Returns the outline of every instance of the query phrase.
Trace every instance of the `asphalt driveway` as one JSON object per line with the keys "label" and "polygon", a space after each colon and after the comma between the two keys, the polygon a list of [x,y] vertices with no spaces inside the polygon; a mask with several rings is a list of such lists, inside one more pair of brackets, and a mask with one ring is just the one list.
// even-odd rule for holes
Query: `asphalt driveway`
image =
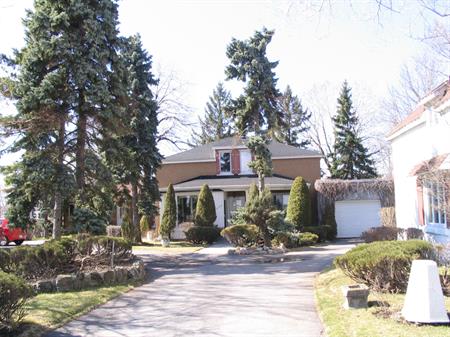
{"label": "asphalt driveway", "polygon": [[213,336],[217,337],[234,336],[323,336],[322,327],[315,308],[313,285],[315,275],[329,264],[335,256],[340,255],[352,246],[348,241],[335,244],[313,248],[291,254],[283,262],[243,257],[213,256],[206,254],[195,254],[179,257],[157,256],[142,256],[146,259],[151,278],[148,283],[102,306],[88,314],[47,335],[47,337],[86,336],[131,336],[136,337],[143,336]]}

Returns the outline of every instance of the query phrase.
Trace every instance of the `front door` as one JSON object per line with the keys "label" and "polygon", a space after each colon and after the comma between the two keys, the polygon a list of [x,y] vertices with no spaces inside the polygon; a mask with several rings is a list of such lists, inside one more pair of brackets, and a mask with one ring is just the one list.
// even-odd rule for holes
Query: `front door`
{"label": "front door", "polygon": [[245,196],[245,192],[241,191],[243,192],[229,192],[226,194],[225,213],[225,225],[228,226],[230,225],[230,221],[232,218],[237,209],[244,206],[246,200]]}

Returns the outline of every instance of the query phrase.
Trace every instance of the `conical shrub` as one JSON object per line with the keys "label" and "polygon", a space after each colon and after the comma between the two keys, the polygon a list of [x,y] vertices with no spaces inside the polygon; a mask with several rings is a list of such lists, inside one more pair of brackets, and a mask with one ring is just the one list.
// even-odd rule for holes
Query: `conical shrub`
{"label": "conical shrub", "polygon": [[310,198],[309,189],[303,177],[297,177],[292,184],[289,196],[288,204],[287,208],[286,221],[290,223],[300,230],[305,226],[309,226],[311,223],[311,205]]}
{"label": "conical shrub", "polygon": [[215,205],[212,193],[207,184],[204,184],[201,189],[198,198],[196,208],[195,218],[194,220],[195,226],[213,226],[214,222],[217,218],[216,214]]}

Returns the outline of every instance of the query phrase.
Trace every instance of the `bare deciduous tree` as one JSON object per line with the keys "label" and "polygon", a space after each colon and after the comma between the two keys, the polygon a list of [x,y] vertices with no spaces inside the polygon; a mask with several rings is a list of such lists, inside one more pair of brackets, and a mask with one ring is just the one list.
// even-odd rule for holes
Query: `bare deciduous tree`
{"label": "bare deciduous tree", "polygon": [[158,145],[168,147],[177,150],[185,149],[189,144],[188,140],[191,128],[196,124],[193,118],[193,110],[189,105],[185,103],[186,99],[186,89],[187,83],[181,81],[173,70],[168,71],[159,66],[156,69],[156,77],[160,80],[154,91],[155,98],[158,105]]}

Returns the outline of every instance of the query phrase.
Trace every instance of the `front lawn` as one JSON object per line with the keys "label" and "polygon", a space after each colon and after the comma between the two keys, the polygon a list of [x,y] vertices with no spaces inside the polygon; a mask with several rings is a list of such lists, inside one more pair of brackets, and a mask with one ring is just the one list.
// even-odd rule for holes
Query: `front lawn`
{"label": "front lawn", "polygon": [[[371,292],[369,296],[369,303],[370,307],[368,309],[346,310],[342,307],[343,301],[341,286],[355,283],[338,269],[331,269],[321,273],[316,280],[316,298],[320,316],[324,324],[326,332],[329,337],[342,337],[346,336],[359,337],[383,337],[387,336],[404,337],[419,337],[450,336],[450,328],[447,326],[441,326],[417,325],[404,322],[398,317],[403,305],[404,294],[384,294]],[[446,296],[446,306],[448,311],[450,311],[450,298]]]}
{"label": "front lawn", "polygon": [[57,328],[102,304],[116,297],[133,288],[133,285],[116,285],[118,286],[103,287],[87,290],[69,292],[57,293],[40,294],[30,300],[26,306],[28,312],[23,323],[23,329],[19,336],[26,337],[39,336],[49,330]]}
{"label": "front lawn", "polygon": [[171,241],[169,247],[163,247],[160,242],[156,241],[150,242],[145,242],[140,245],[133,245],[133,253],[149,253],[153,252],[162,253],[175,254],[192,253],[201,249],[208,246],[206,245],[195,244],[185,241]]}

